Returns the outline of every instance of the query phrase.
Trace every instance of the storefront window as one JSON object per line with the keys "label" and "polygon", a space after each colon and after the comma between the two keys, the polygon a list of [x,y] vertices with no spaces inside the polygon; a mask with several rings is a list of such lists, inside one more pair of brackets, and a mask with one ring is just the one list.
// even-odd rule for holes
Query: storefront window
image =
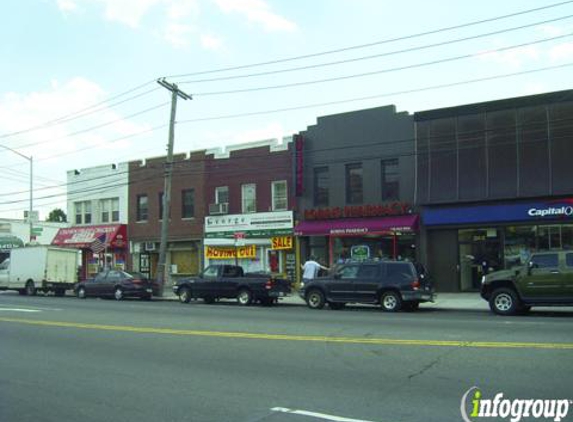
{"label": "storefront window", "polygon": [[328,264],[328,238],[320,236],[313,236],[309,238],[310,255],[316,257],[317,261],[324,264]]}
{"label": "storefront window", "polygon": [[478,290],[481,282],[481,277],[486,273],[504,268],[503,267],[500,233],[496,228],[482,228],[476,229],[459,230],[458,234],[459,246],[459,257],[460,289],[464,291]]}
{"label": "storefront window", "polygon": [[378,235],[366,237],[333,237],[332,242],[333,263],[343,263],[349,260],[378,259],[393,259],[415,261],[415,248],[412,246],[416,243],[414,234],[389,234],[387,235]]}
{"label": "storefront window", "polygon": [[565,249],[573,249],[573,225],[564,225],[561,227],[562,235],[561,241],[562,243],[562,248]]}
{"label": "storefront window", "polygon": [[536,250],[536,226],[511,226],[506,228],[505,229],[505,237],[504,254],[505,268],[510,268],[522,265],[526,263],[531,253]]}

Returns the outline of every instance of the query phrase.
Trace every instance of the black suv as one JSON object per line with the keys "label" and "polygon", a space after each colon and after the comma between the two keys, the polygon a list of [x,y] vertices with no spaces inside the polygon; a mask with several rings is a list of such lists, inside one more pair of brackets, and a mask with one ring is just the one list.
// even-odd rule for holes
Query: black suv
{"label": "black suv", "polygon": [[494,313],[502,315],[509,315],[526,312],[533,306],[550,306],[573,305],[573,251],[550,251],[552,252],[534,253],[526,264],[512,269],[498,271],[485,275],[482,279],[481,296],[488,301],[491,309]]}
{"label": "black suv", "polygon": [[330,276],[317,278],[300,287],[299,293],[311,309],[322,309],[327,302],[332,309],[341,309],[348,303],[380,304],[384,311],[393,312],[403,309],[416,310],[421,302],[433,301],[434,295],[434,290],[428,277],[424,273],[419,273],[413,263],[405,261],[368,261],[344,264],[336,268]]}

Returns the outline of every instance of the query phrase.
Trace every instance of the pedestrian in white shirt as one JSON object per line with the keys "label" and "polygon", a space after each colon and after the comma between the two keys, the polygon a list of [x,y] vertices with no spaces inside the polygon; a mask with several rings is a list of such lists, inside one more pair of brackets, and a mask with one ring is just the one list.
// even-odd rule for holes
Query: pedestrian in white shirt
{"label": "pedestrian in white shirt", "polygon": [[329,268],[322,265],[317,262],[315,256],[310,256],[309,260],[306,261],[301,267],[303,271],[302,279],[303,285],[307,283],[313,279],[317,276],[320,269],[329,270]]}

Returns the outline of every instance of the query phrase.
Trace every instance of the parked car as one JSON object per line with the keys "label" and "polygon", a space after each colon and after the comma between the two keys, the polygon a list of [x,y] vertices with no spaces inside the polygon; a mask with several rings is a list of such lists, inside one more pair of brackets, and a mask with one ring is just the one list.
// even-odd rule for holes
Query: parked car
{"label": "parked car", "polygon": [[322,309],[327,302],[331,309],[341,309],[348,303],[379,304],[385,312],[394,312],[403,309],[416,310],[421,302],[433,301],[434,295],[434,290],[429,277],[420,275],[413,263],[406,261],[368,261],[362,262],[347,263],[335,269],[332,275],[314,279],[301,287],[299,293],[311,309]]}
{"label": "parked car", "polygon": [[210,265],[197,277],[193,277],[180,280],[173,286],[173,290],[182,303],[188,303],[195,298],[201,298],[207,303],[212,303],[221,298],[236,298],[240,305],[250,305],[256,301],[266,305],[270,305],[276,302],[279,298],[287,296],[291,291],[289,280],[278,278],[266,273],[244,273],[243,268],[235,265]]}
{"label": "parked car", "polygon": [[117,300],[121,300],[128,297],[137,297],[146,300],[151,300],[153,293],[153,283],[149,280],[139,273],[130,273],[118,270],[108,270],[98,273],[95,277],[78,282],[74,289],[77,297],[83,299],[90,296],[99,297],[112,297]]}
{"label": "parked car", "polygon": [[573,305],[573,251],[552,251],[532,254],[528,262],[524,265],[505,270],[496,271],[483,276],[480,292],[483,299],[487,300],[493,312],[500,315],[510,315],[527,312],[533,306],[562,306]]}

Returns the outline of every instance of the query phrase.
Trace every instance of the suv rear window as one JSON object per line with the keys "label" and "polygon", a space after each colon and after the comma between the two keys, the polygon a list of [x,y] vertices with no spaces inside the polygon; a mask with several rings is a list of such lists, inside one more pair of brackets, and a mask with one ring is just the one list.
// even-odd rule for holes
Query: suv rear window
{"label": "suv rear window", "polygon": [[399,281],[403,280],[406,281],[411,279],[415,276],[412,265],[408,263],[387,263],[387,269],[386,274],[388,278],[394,281]]}
{"label": "suv rear window", "polygon": [[559,263],[558,254],[545,254],[541,255],[532,255],[531,262],[536,265],[537,268],[547,268],[558,267]]}

